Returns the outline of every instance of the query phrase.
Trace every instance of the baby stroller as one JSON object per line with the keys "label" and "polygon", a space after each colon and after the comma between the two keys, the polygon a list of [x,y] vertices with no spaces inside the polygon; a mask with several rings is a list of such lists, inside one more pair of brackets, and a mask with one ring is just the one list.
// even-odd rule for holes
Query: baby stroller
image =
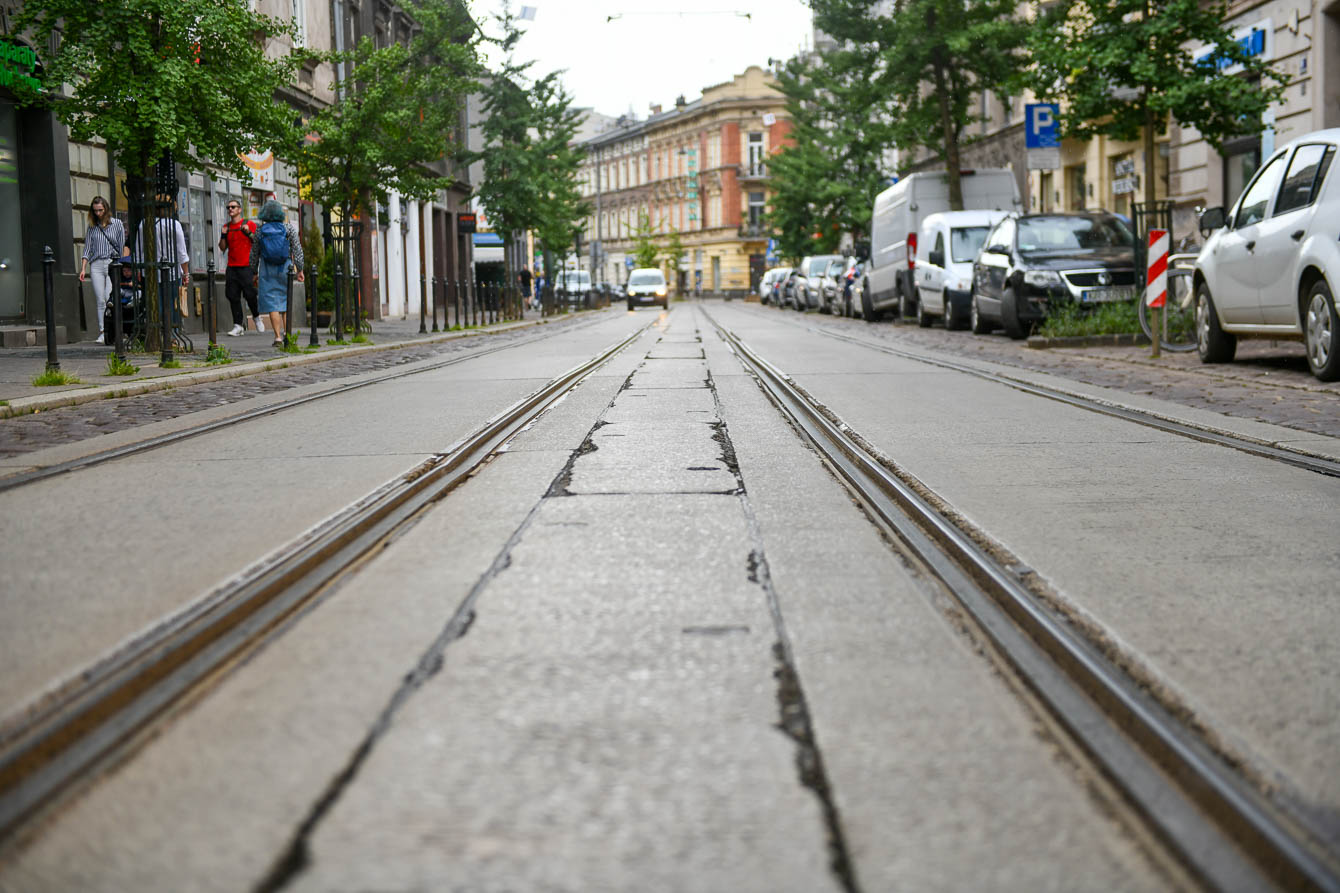
{"label": "baby stroller", "polygon": [[106,335],[107,344],[115,344],[115,337],[113,301],[119,301],[121,305],[122,329],[128,344],[143,336],[143,290],[137,284],[133,269],[128,266],[120,266],[120,281],[106,304],[102,328]]}

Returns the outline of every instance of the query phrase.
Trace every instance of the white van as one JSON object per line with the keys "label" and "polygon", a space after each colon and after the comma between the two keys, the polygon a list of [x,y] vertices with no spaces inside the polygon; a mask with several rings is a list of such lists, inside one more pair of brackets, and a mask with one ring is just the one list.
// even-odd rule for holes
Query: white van
{"label": "white van", "polygon": [[922,223],[919,233],[913,272],[916,290],[916,317],[919,327],[929,327],[936,317],[942,317],[946,330],[966,327],[971,310],[973,264],[991,228],[1010,212],[973,210],[969,211],[950,211],[928,215]]}
{"label": "white van", "polygon": [[[907,318],[914,314],[916,300],[914,271],[919,228],[927,215],[950,210],[947,174],[942,171],[912,173],[876,196],[871,219],[871,255],[863,285],[863,308],[865,319],[873,321],[887,311],[899,312]],[[964,210],[993,210],[1017,212],[1023,209],[1015,174],[1007,169],[962,170],[961,181]]]}

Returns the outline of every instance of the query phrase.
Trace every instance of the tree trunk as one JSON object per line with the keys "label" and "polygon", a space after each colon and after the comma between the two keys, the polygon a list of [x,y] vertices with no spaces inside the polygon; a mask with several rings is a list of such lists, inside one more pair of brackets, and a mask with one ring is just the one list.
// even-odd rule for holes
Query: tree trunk
{"label": "tree trunk", "polygon": [[945,69],[940,60],[940,54],[937,50],[935,54],[934,71],[935,87],[940,111],[940,115],[945,151],[945,162],[948,181],[950,210],[958,211],[963,209],[960,155],[956,127],[950,106],[950,99],[946,91]]}

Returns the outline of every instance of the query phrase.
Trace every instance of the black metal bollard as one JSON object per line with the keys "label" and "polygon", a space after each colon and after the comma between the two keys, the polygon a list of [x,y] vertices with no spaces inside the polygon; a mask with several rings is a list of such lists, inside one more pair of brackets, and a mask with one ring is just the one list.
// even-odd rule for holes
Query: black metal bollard
{"label": "black metal bollard", "polygon": [[314,348],[319,347],[318,325],[317,321],[318,313],[317,307],[319,298],[318,292],[317,269],[316,264],[309,264],[307,275],[307,285],[306,292],[309,297],[309,304],[310,308],[309,319],[310,332],[309,347]]}
{"label": "black metal bollard", "polygon": [[430,277],[430,289],[432,308],[432,320],[433,318],[432,332],[436,333],[440,331],[438,326],[437,317],[437,287],[438,281],[436,277]]}
{"label": "black metal bollard", "polygon": [[43,272],[44,298],[46,321],[47,362],[45,367],[49,371],[60,371],[60,363],[57,355],[54,298],[53,268],[55,261],[52,248],[48,245],[43,248]]}
{"label": "black metal bollard", "polygon": [[173,356],[171,332],[171,318],[177,295],[170,293],[173,280],[171,273],[172,264],[161,261],[158,263],[159,287],[158,291],[161,328],[161,338],[160,367],[173,362]]}
{"label": "black metal bollard", "polygon": [[207,262],[206,271],[207,275],[206,286],[206,306],[208,342],[210,348],[216,347],[217,319],[214,289],[215,283],[215,265],[212,257]]}
{"label": "black metal bollard", "polygon": [[295,275],[291,262],[287,270],[286,283],[286,296],[285,329],[283,339],[283,346],[287,349],[292,332],[293,290],[293,286],[295,279]]}
{"label": "black metal bollard", "polygon": [[420,310],[420,321],[419,334],[426,334],[428,330],[426,326],[427,302],[428,302],[427,281],[425,277],[421,275],[420,280],[421,305]]}
{"label": "black metal bollard", "polygon": [[333,265],[333,286],[335,321],[336,341],[344,340],[344,305],[342,293],[343,277],[342,272],[343,258],[337,256]]}
{"label": "black metal bollard", "polygon": [[109,265],[112,287],[112,334],[115,355],[119,361],[125,362],[125,340],[123,336],[124,324],[124,317],[121,298],[122,265],[119,259],[114,257]]}

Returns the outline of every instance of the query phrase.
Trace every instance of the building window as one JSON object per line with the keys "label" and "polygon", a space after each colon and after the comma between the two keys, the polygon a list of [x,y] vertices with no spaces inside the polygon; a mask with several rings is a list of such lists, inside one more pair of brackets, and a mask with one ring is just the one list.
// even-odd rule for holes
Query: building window
{"label": "building window", "polygon": [[1069,205],[1068,209],[1073,211],[1082,210],[1086,207],[1086,165],[1082,163],[1066,168],[1066,193],[1068,197]]}
{"label": "building window", "polygon": [[1262,149],[1260,135],[1225,142],[1223,149],[1223,206],[1232,207],[1255,172],[1260,166],[1262,158]]}
{"label": "building window", "polygon": [[766,166],[764,162],[764,153],[763,134],[759,132],[750,132],[747,138],[747,152],[748,176],[755,177],[761,177],[766,176]]}
{"label": "building window", "polygon": [[295,38],[296,45],[301,46],[305,46],[307,42],[305,8],[305,4],[304,0],[290,0],[291,6],[291,17],[296,31]]}
{"label": "building window", "polygon": [[750,231],[757,233],[761,230],[765,205],[765,197],[763,192],[750,192],[748,196],[748,219]]}

